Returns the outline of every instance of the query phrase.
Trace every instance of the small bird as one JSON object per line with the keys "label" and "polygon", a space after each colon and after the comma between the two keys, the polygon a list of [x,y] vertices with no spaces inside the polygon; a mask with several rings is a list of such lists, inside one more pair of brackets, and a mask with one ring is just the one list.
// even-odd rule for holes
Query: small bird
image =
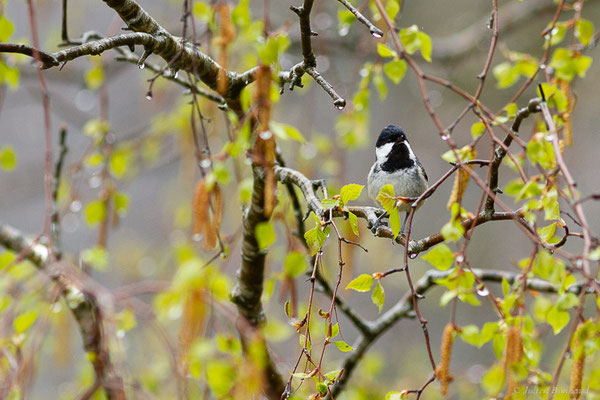
{"label": "small bird", "polygon": [[[381,132],[376,143],[376,160],[370,170],[367,181],[368,195],[375,202],[382,187],[388,184],[393,186],[395,196],[400,197],[415,198],[421,195],[428,187],[428,177],[422,165],[412,150],[404,132],[400,127],[393,125],[388,125]],[[404,223],[411,209],[411,203],[398,205],[398,210],[406,212]],[[383,215],[377,221],[372,229],[375,233]],[[401,233],[405,229],[403,222]]]}

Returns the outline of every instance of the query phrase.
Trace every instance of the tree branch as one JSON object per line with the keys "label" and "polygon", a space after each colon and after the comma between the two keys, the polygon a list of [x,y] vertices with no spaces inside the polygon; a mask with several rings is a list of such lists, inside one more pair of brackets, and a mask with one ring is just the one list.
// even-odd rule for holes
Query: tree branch
{"label": "tree branch", "polygon": [[[370,332],[359,337],[353,345],[354,349],[341,364],[344,374],[332,390],[334,398],[342,391],[349,380],[353,371],[361,360],[364,353],[376,340],[399,320],[405,318],[412,318],[413,306],[411,291],[407,291],[403,297],[393,306],[376,320],[367,322]],[[480,281],[500,283],[504,278],[511,284],[523,278],[523,274],[496,270],[471,269],[473,273]],[[417,295],[423,295],[432,288],[437,287],[435,281],[448,277],[453,271],[428,270],[416,284],[414,288]],[[526,285],[528,289],[546,293],[557,293],[561,287],[543,280],[534,278],[527,280]],[[583,280],[569,286],[566,291],[578,294],[586,284]]]}
{"label": "tree branch", "polygon": [[40,270],[46,272],[58,284],[66,304],[75,318],[82,337],[84,350],[89,354],[98,383],[104,388],[109,399],[125,400],[125,395],[122,378],[116,372],[110,358],[109,347],[104,334],[104,324],[102,311],[94,294],[80,283],[83,278],[77,276],[76,269],[71,267],[66,274],[68,266],[65,262],[51,263],[50,251],[47,247],[28,238],[15,228],[0,223],[0,245],[16,253],[22,254]]}
{"label": "tree branch", "polygon": [[[541,99],[536,98],[530,100],[528,106],[518,110],[517,114],[511,128],[511,132],[509,132],[502,143],[502,146],[497,147],[494,152],[494,157],[490,166],[489,188],[492,193],[497,193],[498,187],[498,176],[499,168],[503,160],[507,153],[507,149],[511,144],[515,136],[518,136],[518,131],[523,120],[533,113],[541,111],[540,107]],[[494,213],[494,198],[488,195],[485,204],[485,211],[488,213]]]}

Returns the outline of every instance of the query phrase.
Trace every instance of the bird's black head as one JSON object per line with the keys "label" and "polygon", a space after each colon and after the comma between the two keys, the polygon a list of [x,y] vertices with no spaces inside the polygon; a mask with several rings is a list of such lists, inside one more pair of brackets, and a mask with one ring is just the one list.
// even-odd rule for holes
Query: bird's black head
{"label": "bird's black head", "polygon": [[381,132],[376,143],[376,147],[378,148],[386,144],[391,143],[401,143],[407,140],[406,136],[404,132],[400,127],[390,124],[385,127]]}

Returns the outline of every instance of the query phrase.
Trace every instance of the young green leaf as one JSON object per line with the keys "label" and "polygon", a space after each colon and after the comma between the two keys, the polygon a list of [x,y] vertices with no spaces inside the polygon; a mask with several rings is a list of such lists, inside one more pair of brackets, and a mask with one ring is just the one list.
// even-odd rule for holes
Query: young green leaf
{"label": "young green leaf", "polygon": [[394,240],[395,239],[396,239],[401,229],[401,220],[399,214],[398,208],[394,208],[389,211],[389,220],[390,226],[392,230]]}
{"label": "young green leaf", "polygon": [[351,289],[360,292],[366,292],[370,290],[374,279],[371,275],[365,274],[361,274],[356,278],[351,281],[346,287],[346,289]]}
{"label": "young green leaf", "polygon": [[336,346],[340,351],[345,352],[353,351],[354,349],[354,348],[343,341],[339,340],[341,341],[336,341],[334,342]]}
{"label": "young green leaf", "polygon": [[34,323],[37,318],[37,311],[33,310],[19,314],[13,321],[13,327],[16,333],[23,333]]}
{"label": "young green leaf", "polygon": [[326,210],[332,209],[339,206],[341,204],[340,203],[339,199],[323,199],[321,202],[321,206]]}
{"label": "young green leaf", "polygon": [[273,244],[276,240],[276,235],[274,227],[271,222],[261,222],[256,225],[255,229],[256,241],[257,239],[259,249],[263,250]]}
{"label": "young green leaf", "polygon": [[593,36],[594,32],[594,26],[592,22],[581,18],[575,23],[575,35],[584,46],[587,46],[590,42]]}
{"label": "young green leaf", "polygon": [[399,84],[403,78],[405,74],[407,68],[407,64],[404,60],[396,59],[398,60],[393,60],[385,64],[383,68],[384,72],[391,81],[395,84]]}
{"label": "young green leaf", "polygon": [[284,268],[285,274],[289,277],[294,278],[299,276],[305,272],[307,268],[306,260],[304,256],[301,252],[297,251],[293,251],[288,253],[285,259],[284,264]]}
{"label": "young green leaf", "polygon": [[356,236],[359,236],[358,225],[358,219],[356,215],[351,212],[348,212],[348,221],[353,232]]}
{"label": "young green leaf", "polygon": [[385,301],[385,293],[383,288],[379,280],[378,280],[371,297],[373,304],[374,304],[379,307],[379,311],[380,313],[382,309]]}
{"label": "young green leaf", "polygon": [[393,187],[390,183],[382,187],[377,197],[377,199],[382,205],[387,212],[395,208],[396,200],[396,196],[395,196]]}
{"label": "young green leaf", "polygon": [[16,165],[16,156],[13,147],[9,146],[3,146],[0,150],[0,165],[4,170],[9,171],[13,169]]}
{"label": "young green leaf", "polygon": [[447,245],[443,244],[443,243],[435,247],[422,257],[436,268],[440,270],[448,270],[452,265],[454,261],[454,255]]}
{"label": "young green leaf", "polygon": [[318,225],[316,227],[306,232],[304,236],[307,243],[311,251],[311,255],[315,255],[319,249],[323,246],[324,242],[325,242],[326,236],[329,230],[327,226],[324,233]]}
{"label": "young green leaf", "polygon": [[340,192],[340,196],[342,205],[346,205],[349,201],[353,201],[357,199],[360,195],[364,187],[363,185],[353,184],[349,184],[342,187]]}
{"label": "young green leaf", "polygon": [[85,216],[88,226],[93,227],[97,225],[106,218],[106,204],[102,201],[96,200],[87,204],[85,208]]}
{"label": "young green leaf", "polygon": [[377,46],[377,51],[380,56],[386,58],[393,57],[397,57],[397,53],[393,50],[388,47],[384,44],[382,43],[378,43]]}

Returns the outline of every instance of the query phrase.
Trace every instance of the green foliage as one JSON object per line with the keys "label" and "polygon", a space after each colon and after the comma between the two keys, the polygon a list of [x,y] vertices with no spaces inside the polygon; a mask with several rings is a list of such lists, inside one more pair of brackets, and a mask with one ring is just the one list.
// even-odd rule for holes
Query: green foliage
{"label": "green foliage", "polygon": [[389,215],[389,220],[393,235],[394,239],[397,237],[401,229],[401,222],[398,210],[395,206],[397,201],[392,184],[387,184],[382,187],[377,197],[377,199],[382,205],[386,211]]}
{"label": "green foliage", "polygon": [[85,208],[85,213],[86,223],[91,227],[97,226],[101,222],[106,218],[106,202],[99,200],[94,200],[87,204]]}
{"label": "green foliage", "polygon": [[9,171],[15,168],[17,159],[13,146],[4,146],[0,148],[0,165],[5,171]]}
{"label": "green foliage", "polygon": [[588,56],[584,56],[579,53],[563,48],[557,48],[553,54],[549,65],[555,70],[555,74],[558,79],[567,81],[571,81],[575,76],[584,77],[592,62],[592,58]]}
{"label": "green foliage", "polygon": [[264,250],[270,246],[275,242],[277,237],[275,231],[274,227],[272,222],[261,222],[256,225],[255,229],[256,241],[257,239],[259,249]]}
{"label": "green foliage", "polygon": [[378,279],[375,287],[373,290],[371,298],[373,303],[374,304],[378,307],[379,311],[380,313],[382,309],[385,301],[385,292],[382,285],[381,284],[380,280]]}
{"label": "green foliage", "polygon": [[413,54],[415,51],[420,50],[421,54],[426,61],[431,62],[432,40],[425,32],[420,31],[417,25],[413,25],[408,28],[401,29],[399,34],[402,44],[405,48],[405,49],[409,54]]}
{"label": "green foliage", "polygon": [[336,346],[340,351],[345,352],[349,352],[354,350],[354,348],[343,341],[341,340],[334,342]]}
{"label": "green foliage", "polygon": [[452,251],[448,247],[448,246],[443,243],[435,247],[422,257],[423,259],[427,261],[437,269],[440,270],[448,270],[452,265],[454,261],[454,255]]}
{"label": "green foliage", "polygon": [[351,281],[346,287],[346,289],[351,289],[360,292],[365,292],[370,291],[373,283],[374,279],[371,275],[365,274],[361,274],[356,278]]}
{"label": "green foliage", "polygon": [[35,310],[30,310],[20,314],[14,319],[13,323],[13,327],[16,333],[19,334],[24,332],[28,330],[33,324],[36,320],[38,316],[38,312]]}
{"label": "green foliage", "polygon": [[286,275],[292,278],[295,278],[301,275],[306,271],[308,267],[304,254],[298,251],[292,251],[286,255],[284,263],[284,270]]}
{"label": "green foliage", "polygon": [[91,248],[87,249],[82,252],[81,259],[85,264],[89,265],[95,269],[102,271],[106,270],[108,263],[108,254],[105,248],[100,246],[96,246]]}

